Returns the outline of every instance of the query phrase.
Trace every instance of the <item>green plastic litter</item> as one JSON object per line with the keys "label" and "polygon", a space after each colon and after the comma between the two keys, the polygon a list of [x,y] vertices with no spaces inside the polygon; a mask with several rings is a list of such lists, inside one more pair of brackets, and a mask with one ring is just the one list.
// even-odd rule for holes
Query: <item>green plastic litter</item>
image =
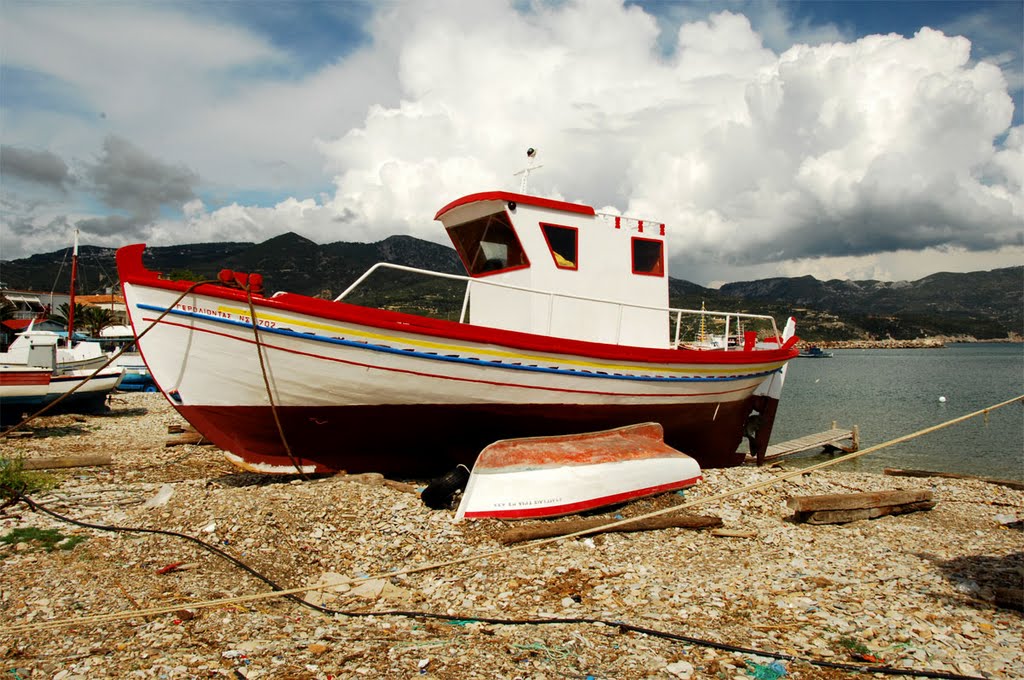
{"label": "green plastic litter", "polygon": [[469,624],[478,623],[478,621],[473,619],[454,619],[445,622],[449,625],[458,626],[462,627]]}
{"label": "green plastic litter", "polygon": [[746,674],[758,680],[777,680],[782,677],[787,675],[787,670],[780,662],[775,661],[770,664],[759,664],[745,659],[745,663],[747,667]]}

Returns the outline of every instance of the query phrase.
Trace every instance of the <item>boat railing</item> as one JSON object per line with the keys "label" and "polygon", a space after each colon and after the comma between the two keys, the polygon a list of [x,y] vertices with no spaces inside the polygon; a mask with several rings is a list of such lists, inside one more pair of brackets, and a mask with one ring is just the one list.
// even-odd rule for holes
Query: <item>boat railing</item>
{"label": "boat railing", "polygon": [[[721,312],[702,309],[693,309],[642,305],[609,299],[558,292],[520,286],[466,276],[421,269],[387,262],[379,262],[371,267],[333,300],[337,302],[341,302],[379,269],[389,269],[455,281],[461,281],[467,284],[463,299],[459,322],[464,324],[468,312],[472,286],[483,285],[519,291],[548,297],[549,329],[552,322],[555,298],[594,302],[617,306],[619,311],[619,331],[621,331],[622,310],[626,308],[664,312],[675,317],[675,324],[673,347],[679,347],[685,344],[681,340],[683,314],[724,319],[724,344],[722,350],[730,349],[728,341],[730,333],[737,332],[745,320],[770,323],[772,330],[772,337],[777,338],[781,337],[773,316],[736,312]],[[744,349],[741,341],[734,349]],[[731,326],[735,320],[736,326]]]}

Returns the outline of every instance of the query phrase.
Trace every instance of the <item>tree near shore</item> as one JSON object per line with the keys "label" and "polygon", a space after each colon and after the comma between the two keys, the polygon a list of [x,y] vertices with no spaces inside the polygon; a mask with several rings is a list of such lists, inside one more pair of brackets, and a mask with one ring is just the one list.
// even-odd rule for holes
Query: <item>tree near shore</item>
{"label": "tree near shore", "polygon": [[[101,330],[115,324],[117,320],[114,314],[110,309],[93,305],[87,305],[76,303],[74,313],[76,324],[87,331],[90,337],[100,337]],[[51,315],[51,320],[61,324],[66,327],[68,323],[67,319],[70,309],[68,303],[64,303],[59,307],[57,312]]]}

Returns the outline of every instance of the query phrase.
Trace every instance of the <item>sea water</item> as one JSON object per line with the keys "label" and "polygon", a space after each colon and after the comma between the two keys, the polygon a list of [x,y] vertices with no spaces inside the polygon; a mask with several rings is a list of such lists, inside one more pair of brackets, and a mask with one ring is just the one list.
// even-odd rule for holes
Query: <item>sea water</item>
{"label": "sea water", "polygon": [[[778,443],[829,429],[833,420],[843,429],[858,425],[862,449],[922,430],[1024,394],[1024,344],[966,343],[931,349],[834,350],[834,358],[798,358],[790,361],[771,442]],[[1024,480],[1024,403],[1018,402],[954,425],[875,452],[836,467],[842,469],[877,472],[886,467],[927,470]],[[809,453],[789,460],[800,465],[822,462],[831,456]]]}

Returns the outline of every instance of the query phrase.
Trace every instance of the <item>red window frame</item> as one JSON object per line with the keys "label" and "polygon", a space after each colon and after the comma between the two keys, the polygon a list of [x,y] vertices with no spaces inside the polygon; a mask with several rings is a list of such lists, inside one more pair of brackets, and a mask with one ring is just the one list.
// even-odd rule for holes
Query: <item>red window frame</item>
{"label": "red window frame", "polygon": [[[521,243],[511,219],[504,210],[488,214],[448,228],[446,230],[470,277],[479,278],[521,269],[529,268],[530,262],[527,254]],[[507,246],[510,261],[513,257],[517,261],[512,264],[506,263],[502,266],[492,269],[486,267],[486,256],[480,257],[484,252],[484,239],[488,231],[487,223],[493,220],[500,230],[505,230],[507,238],[495,240],[494,243]],[[471,252],[467,247],[473,247]]]}
{"label": "red window frame", "polygon": [[[637,237],[632,237],[631,242],[631,261],[632,273],[638,275],[664,277],[665,273],[664,260],[664,242],[660,240]],[[637,247],[638,243],[652,243],[657,245],[658,249],[658,257],[649,269],[638,269],[637,264]]]}
{"label": "red window frame", "polygon": [[[579,229],[576,227],[542,222],[540,225],[543,237],[548,248],[555,266],[560,269],[571,270],[579,270]],[[548,232],[548,228],[572,232],[573,240],[573,259],[568,261],[563,254],[557,253],[551,243]],[[563,264],[559,262],[559,257],[567,261],[571,262],[571,264]]]}

